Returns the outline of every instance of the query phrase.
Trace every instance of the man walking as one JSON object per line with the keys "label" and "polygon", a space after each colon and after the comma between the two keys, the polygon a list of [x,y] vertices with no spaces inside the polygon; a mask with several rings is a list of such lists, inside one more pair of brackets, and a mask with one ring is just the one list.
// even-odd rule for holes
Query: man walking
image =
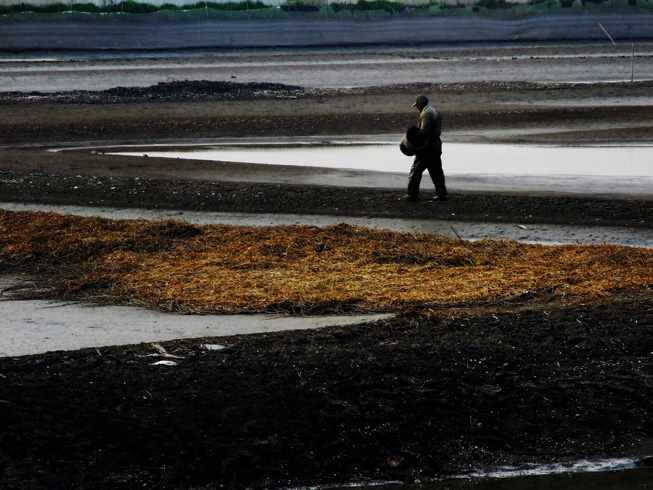
{"label": "man walking", "polygon": [[440,138],[442,119],[438,112],[430,105],[426,95],[418,95],[413,106],[420,111],[418,127],[419,135],[427,140],[427,144],[416,153],[409,175],[408,186],[408,193],[405,198],[409,202],[418,201],[420,185],[423,172],[427,169],[435,188],[436,194],[435,201],[445,201],[447,197],[447,192],[441,158],[442,148],[442,143]]}

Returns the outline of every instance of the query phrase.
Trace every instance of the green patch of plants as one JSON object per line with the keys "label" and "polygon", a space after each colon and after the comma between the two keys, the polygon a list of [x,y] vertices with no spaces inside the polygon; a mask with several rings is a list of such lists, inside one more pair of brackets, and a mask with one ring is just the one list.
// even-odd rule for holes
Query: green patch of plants
{"label": "green patch of plants", "polygon": [[513,3],[509,2],[505,0],[480,0],[477,5],[480,7],[491,9],[496,9],[509,8],[513,6]]}
{"label": "green patch of plants", "polygon": [[101,12],[101,8],[98,6],[94,4],[89,2],[89,3],[72,4],[72,10],[78,12],[93,13],[97,13]]}
{"label": "green patch of plants", "polygon": [[38,5],[25,3],[14,5],[8,5],[0,6],[0,14],[7,14],[27,12],[52,13],[56,13],[67,12],[71,10],[71,6],[69,4],[59,3],[47,5]]}
{"label": "green patch of plants", "polygon": [[118,3],[114,4],[102,9],[103,12],[114,12],[137,13],[148,13],[155,12],[161,9],[153,4],[136,2],[132,0],[128,0]]}
{"label": "green patch of plants", "polygon": [[[269,5],[267,5],[260,1],[249,1],[251,2],[244,1],[246,2],[229,2],[225,3],[207,2],[206,5],[209,8],[217,10],[227,10],[231,11],[248,10],[271,8]],[[195,4],[195,8],[204,8],[203,2],[198,2],[200,3]]]}
{"label": "green patch of plants", "polygon": [[199,2],[182,6],[169,3],[158,6],[148,3],[144,3],[131,0],[126,0],[118,3],[111,2],[101,7],[89,2],[72,4],[63,2],[46,5],[40,5],[28,3],[24,3],[13,5],[0,5],[0,15],[16,14],[25,12],[46,13],[50,14],[70,12],[97,13],[115,13],[119,12],[141,14],[162,11],[176,11],[208,8],[218,10],[234,11],[272,8],[259,0],[249,1],[220,3],[214,2]]}
{"label": "green patch of plants", "polygon": [[399,2],[388,0],[360,0],[355,4],[351,4],[335,2],[330,4],[334,10],[345,10],[343,9],[352,10],[393,10],[405,7],[405,5]]}

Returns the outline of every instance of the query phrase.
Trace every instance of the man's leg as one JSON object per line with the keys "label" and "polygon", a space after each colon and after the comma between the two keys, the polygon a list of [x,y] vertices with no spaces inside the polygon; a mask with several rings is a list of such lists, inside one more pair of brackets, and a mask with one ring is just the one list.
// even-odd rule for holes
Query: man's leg
{"label": "man's leg", "polygon": [[427,168],[430,176],[435,188],[436,194],[438,197],[444,199],[447,195],[447,191],[445,183],[445,178],[444,173],[442,167],[441,155],[433,155],[431,163]]}
{"label": "man's leg", "polygon": [[407,198],[412,198],[417,200],[419,195],[420,185],[423,173],[426,168],[426,165],[424,159],[416,156],[413,163],[409,173],[408,186],[407,190],[408,194]]}

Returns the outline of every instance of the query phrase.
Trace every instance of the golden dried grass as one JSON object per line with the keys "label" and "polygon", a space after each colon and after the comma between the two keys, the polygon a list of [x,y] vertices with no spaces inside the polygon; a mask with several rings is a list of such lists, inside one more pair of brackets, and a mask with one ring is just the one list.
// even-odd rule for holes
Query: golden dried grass
{"label": "golden dried grass", "polygon": [[281,311],[395,311],[403,308],[506,300],[526,295],[565,298],[569,301],[595,301],[618,291],[651,291],[653,280],[653,250],[610,245],[564,246],[529,245],[506,240],[466,242],[441,236],[380,231],[341,224],[325,228],[298,226],[263,228],[236,226],[195,226],[179,221],[146,222],[65,216],[52,213],[4,212],[0,212],[0,270],[43,274],[50,279],[49,287],[39,291],[41,296],[62,299],[81,299],[101,303],[142,305],[161,310],[195,313]]}

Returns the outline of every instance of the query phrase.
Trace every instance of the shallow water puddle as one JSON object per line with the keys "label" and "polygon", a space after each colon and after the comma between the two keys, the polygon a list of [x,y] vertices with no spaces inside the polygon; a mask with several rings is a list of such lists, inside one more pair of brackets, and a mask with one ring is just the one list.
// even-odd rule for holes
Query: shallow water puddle
{"label": "shallow water puddle", "polygon": [[[653,146],[594,146],[570,147],[445,143],[443,149],[443,165],[447,174],[561,175],[653,177]],[[265,164],[365,170],[388,172],[406,172],[413,159],[402,154],[396,143],[367,144],[363,143],[339,144],[228,145],[191,147],[186,150],[167,150],[146,151],[147,156]],[[143,155],[143,152],[120,152],[126,155]]]}
{"label": "shallow water puddle", "polygon": [[[359,485],[359,490],[502,490],[615,490],[632,489],[649,490],[653,489],[653,468],[641,465],[633,460],[629,463],[619,464],[621,460],[608,460],[595,464],[589,463],[585,465],[581,462],[570,466],[552,465],[533,468],[533,471],[499,471],[479,476],[455,478],[431,483],[423,482],[412,484],[391,484],[371,486]],[[336,489],[343,490],[349,486]]]}
{"label": "shallow water puddle", "polygon": [[38,354],[62,350],[72,350],[184,339],[218,337],[340,326],[352,325],[389,318],[389,314],[382,314],[326,316],[314,317],[259,315],[194,315],[182,316],[128,306],[92,306],[58,303],[42,300],[25,301],[0,300],[0,317],[12,320],[0,323],[0,357],[12,357]]}

